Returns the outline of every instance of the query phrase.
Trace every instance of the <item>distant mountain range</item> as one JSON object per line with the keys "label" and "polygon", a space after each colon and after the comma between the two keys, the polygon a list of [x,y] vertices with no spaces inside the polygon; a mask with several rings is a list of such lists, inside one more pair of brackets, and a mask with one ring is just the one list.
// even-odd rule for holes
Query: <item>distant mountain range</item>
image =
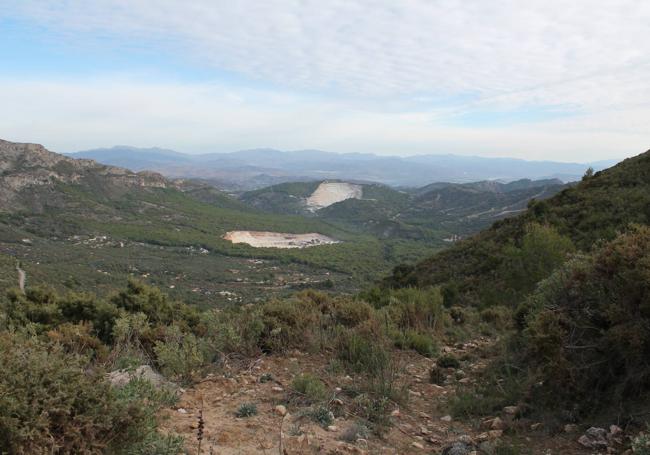
{"label": "distant mountain range", "polygon": [[472,156],[442,155],[425,155],[402,157],[355,153],[340,154],[315,150],[285,151],[270,149],[256,149],[225,153],[215,153],[192,155],[161,148],[138,148],[127,146],[116,146],[70,153],[71,157],[92,159],[101,163],[128,168],[135,171],[144,170],[156,171],[168,177],[205,179],[216,186],[229,190],[249,190],[286,182],[334,179],[363,182],[377,182],[398,187],[418,187],[441,181],[459,183],[488,180],[498,180],[506,182],[525,178],[534,179],[559,179],[565,182],[579,180],[589,166],[597,171],[615,164],[615,160],[586,163],[565,163],[549,161],[531,161],[508,158],[488,158]]}

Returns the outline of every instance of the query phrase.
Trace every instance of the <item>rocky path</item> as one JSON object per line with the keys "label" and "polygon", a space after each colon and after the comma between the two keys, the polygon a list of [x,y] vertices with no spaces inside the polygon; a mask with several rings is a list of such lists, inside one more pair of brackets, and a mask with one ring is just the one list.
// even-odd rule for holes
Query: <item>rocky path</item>
{"label": "rocky path", "polygon": [[[459,370],[448,369],[443,385],[430,384],[429,371],[436,361],[411,353],[399,353],[403,368],[400,380],[406,388],[408,399],[404,405],[391,404],[390,427],[381,437],[364,430],[348,405],[350,400],[341,390],[356,378],[328,373],[328,362],[325,356],[295,352],[286,357],[270,356],[228,368],[218,375],[212,375],[183,393],[177,406],[162,411],[163,428],[186,437],[188,453],[197,454],[198,415],[202,408],[205,425],[201,453],[226,455],[243,454],[420,454],[475,455],[493,452],[500,441],[513,440],[526,447],[527,452],[506,452],[552,455],[594,453],[577,445],[578,434],[548,435],[540,425],[514,423],[513,409],[506,409],[498,415],[472,422],[457,421],[449,415],[448,403],[460,387],[472,383],[487,363],[481,353],[491,344],[489,339],[479,339],[472,342],[445,347],[447,353],[466,359]],[[330,426],[320,426],[305,415],[306,407],[296,403],[291,399],[290,385],[295,375],[310,372],[325,381],[331,396],[328,404],[335,417]],[[235,416],[236,412],[243,403],[254,403],[258,414],[245,418]]]}

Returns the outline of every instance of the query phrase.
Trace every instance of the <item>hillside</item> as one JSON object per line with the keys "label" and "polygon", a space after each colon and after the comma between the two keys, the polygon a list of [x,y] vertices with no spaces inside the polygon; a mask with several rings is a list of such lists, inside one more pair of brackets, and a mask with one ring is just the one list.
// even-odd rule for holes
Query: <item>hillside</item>
{"label": "hillside", "polygon": [[[533,271],[541,265],[534,261],[552,260],[551,254],[556,254],[558,261],[575,248],[588,252],[601,240],[610,240],[633,223],[646,224],[650,223],[650,151],[628,159],[611,168],[587,177],[577,184],[544,201],[532,201],[524,214],[496,222],[491,228],[458,243],[446,250],[414,265],[400,266],[383,284],[391,287],[408,286],[446,285],[460,296],[454,298],[463,303],[485,305],[498,304],[514,304],[542,278]],[[550,227],[551,231],[533,227],[536,225]],[[551,250],[559,245],[563,247],[558,251]]]}
{"label": "hillside", "polygon": [[[226,303],[252,296],[287,293],[303,287],[332,287],[342,290],[353,290],[401,261],[415,259],[438,248],[437,244],[398,239],[384,240],[366,232],[350,232],[320,219],[265,213],[246,205],[209,185],[189,180],[170,180],[158,174],[143,171],[138,173],[88,160],[76,160],[50,152],[38,145],[4,142],[0,143],[0,192],[0,251],[7,259],[0,262],[4,274],[15,277],[14,260],[21,260],[29,284],[48,282],[72,289],[92,290],[101,294],[109,292],[129,276],[139,276],[168,289],[173,296],[205,305]],[[333,239],[336,243],[301,249],[255,248],[242,243],[232,244],[225,236],[230,231],[260,231],[283,234],[312,234]]]}
{"label": "hillside", "polygon": [[424,187],[400,191],[381,184],[356,183],[361,190],[359,197],[350,197],[315,210],[309,206],[309,198],[326,183],[320,182],[301,182],[281,184],[244,193],[240,197],[241,201],[253,207],[272,213],[300,214],[318,217],[330,223],[359,232],[370,232],[381,237],[446,239],[474,234],[499,219],[514,215],[526,209],[529,199],[542,200],[559,192],[565,185],[559,180],[538,180],[523,179],[508,183],[485,181],[462,184],[450,183],[434,183]]}

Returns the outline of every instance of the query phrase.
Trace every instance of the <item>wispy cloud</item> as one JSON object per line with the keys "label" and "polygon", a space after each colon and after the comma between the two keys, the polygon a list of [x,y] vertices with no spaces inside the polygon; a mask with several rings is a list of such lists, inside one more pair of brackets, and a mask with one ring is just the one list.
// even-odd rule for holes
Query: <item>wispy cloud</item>
{"label": "wispy cloud", "polygon": [[[58,39],[76,43],[120,46],[125,43],[161,50],[192,65],[230,72],[241,77],[237,84],[146,84],[139,80],[68,80],[55,88],[42,81],[33,82],[53,104],[62,92],[72,101],[61,100],[71,117],[90,108],[91,117],[77,116],[85,124],[95,116],[102,117],[106,134],[93,137],[112,143],[111,135],[135,129],[126,136],[164,145],[236,147],[267,145],[396,151],[462,151],[481,146],[477,153],[534,153],[542,148],[560,158],[571,146],[614,154],[637,152],[650,137],[644,123],[650,122],[650,3],[637,0],[562,1],[558,0],[439,0],[343,0],[191,1],[99,0],[89,1],[0,0],[0,15],[32,21],[49,30]],[[528,111],[552,113],[533,125],[473,125],[452,121],[474,114]],[[0,94],[20,97],[20,88],[5,82]],[[125,114],[135,123],[123,125]],[[108,86],[115,96],[104,96]],[[160,140],[153,140],[158,128]]]}

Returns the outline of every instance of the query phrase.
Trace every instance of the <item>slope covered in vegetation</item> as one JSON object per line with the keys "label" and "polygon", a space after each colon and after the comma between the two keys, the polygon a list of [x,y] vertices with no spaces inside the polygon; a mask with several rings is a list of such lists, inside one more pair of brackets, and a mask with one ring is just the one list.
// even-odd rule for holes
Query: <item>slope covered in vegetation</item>
{"label": "slope covered in vegetation", "polygon": [[496,222],[491,228],[417,264],[397,267],[392,276],[383,282],[388,287],[439,285],[445,287],[449,303],[472,304],[486,306],[497,304],[515,305],[543,279],[565,260],[567,255],[575,250],[589,251],[601,240],[610,240],[632,223],[645,224],[650,223],[650,152],[628,159],[609,169],[585,177],[580,183],[544,201],[531,201],[525,214]]}

